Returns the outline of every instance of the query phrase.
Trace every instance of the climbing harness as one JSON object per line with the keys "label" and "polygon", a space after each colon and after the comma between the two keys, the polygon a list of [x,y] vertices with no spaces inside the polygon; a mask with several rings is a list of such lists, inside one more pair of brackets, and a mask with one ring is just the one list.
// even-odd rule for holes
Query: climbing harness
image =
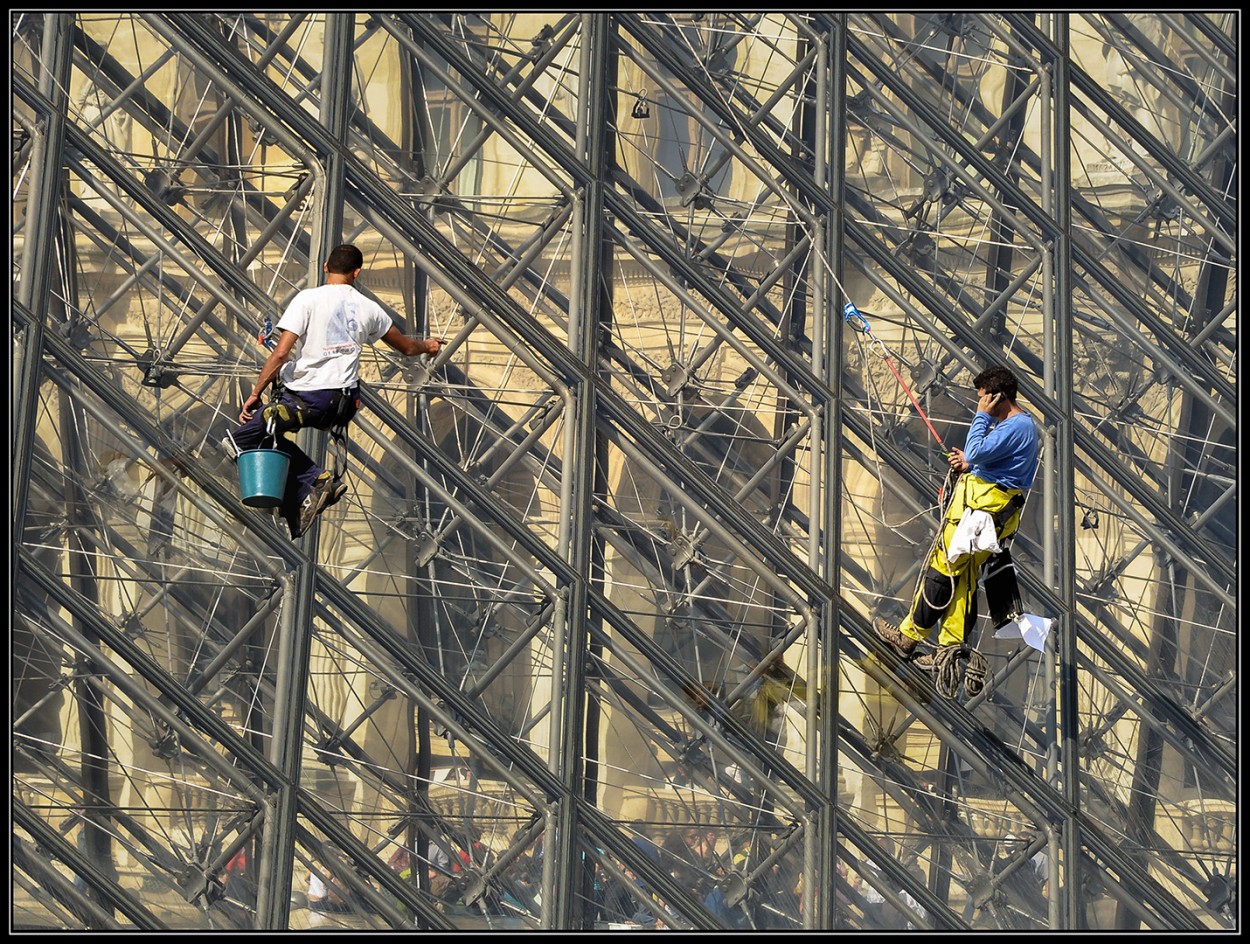
{"label": "climbing harness", "polygon": [[308,409],[302,400],[296,394],[291,394],[294,398],[294,403],[280,401],[276,395],[261,411],[267,427],[276,427],[278,431],[283,433],[297,430],[308,425]]}
{"label": "climbing harness", "polygon": [[347,466],[347,428],[352,418],[359,409],[359,391],[352,388],[343,388],[331,403],[329,433],[334,460],[333,481],[336,485],[345,473]]}
{"label": "climbing harness", "polygon": [[297,392],[286,389],[286,402],[279,399],[283,390],[275,384],[274,397],[262,411],[267,427],[280,433],[293,432],[308,426],[328,431],[330,439],[330,452],[333,458],[332,481],[337,484],[346,472],[348,445],[347,428],[352,418],[359,409],[359,391],[355,388],[345,388],[335,393],[326,411],[318,423],[312,423],[312,408]]}
{"label": "climbing harness", "polygon": [[[1025,502],[1024,494],[1016,494],[1009,497],[1002,508],[989,514],[1002,549],[987,559],[981,584],[984,588],[992,622],[996,628],[1016,617],[1022,610],[1014,565],[1008,548],[1015,532],[1001,538],[1004,529],[1015,515],[1022,512]],[[956,574],[927,565],[918,576],[912,600],[921,600],[932,610],[946,610],[955,603],[954,594],[958,579]],[[959,476],[959,496],[966,509],[983,506],[999,487],[974,478]],[[941,505],[940,523],[926,556],[926,563],[933,559],[946,534],[950,508],[956,497],[956,487],[950,487],[948,497]],[[930,570],[936,570],[949,580],[950,592],[945,602],[941,603],[930,598],[927,580]],[[950,470],[943,491],[951,485],[954,473]],[[965,609],[971,604],[965,599]]]}

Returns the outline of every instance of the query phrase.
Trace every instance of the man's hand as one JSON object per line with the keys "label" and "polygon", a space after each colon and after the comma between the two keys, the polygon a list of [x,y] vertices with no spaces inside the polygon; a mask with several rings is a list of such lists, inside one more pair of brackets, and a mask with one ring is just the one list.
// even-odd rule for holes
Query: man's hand
{"label": "man's hand", "polygon": [[430,356],[436,356],[441,348],[442,345],[446,343],[446,339],[442,338],[427,338],[424,343],[426,348],[425,353]]}
{"label": "man's hand", "polygon": [[245,423],[251,419],[255,412],[255,407],[259,406],[262,397],[258,394],[253,394],[248,397],[243,406],[239,417],[240,421]]}
{"label": "man's hand", "polygon": [[986,393],[979,398],[977,410],[992,415],[992,410],[998,403],[1002,397],[1002,393],[993,393],[995,394]]}
{"label": "man's hand", "polygon": [[961,473],[967,471],[969,466],[964,457],[964,453],[963,449],[953,448],[948,452],[948,462],[952,470],[957,473]]}

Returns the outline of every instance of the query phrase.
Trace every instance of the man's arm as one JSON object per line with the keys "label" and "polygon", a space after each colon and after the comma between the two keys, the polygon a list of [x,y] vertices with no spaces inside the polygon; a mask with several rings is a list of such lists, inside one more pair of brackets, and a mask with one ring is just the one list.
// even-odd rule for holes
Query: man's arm
{"label": "man's arm", "polygon": [[964,449],[964,459],[970,464],[983,465],[1012,460],[1027,444],[1018,426],[1002,421],[991,430],[990,425],[991,417],[979,411],[970,427]]}
{"label": "man's arm", "polygon": [[985,393],[979,397],[976,413],[967,435],[964,449],[951,449],[947,454],[948,462],[953,471],[959,474],[969,470],[971,463],[966,455],[971,452],[977,459],[981,458],[979,452],[989,430],[989,422],[993,418],[992,411],[1002,398],[1002,393]]}
{"label": "man's arm", "polygon": [[243,423],[251,419],[255,412],[254,405],[258,405],[264,390],[276,379],[281,368],[288,359],[298,337],[291,331],[283,330],[275,347],[270,353],[261,371],[253,391],[244,403],[239,418]]}
{"label": "man's arm", "polygon": [[425,354],[432,356],[436,355],[440,349],[443,342],[442,338],[428,338],[424,340],[419,340],[405,335],[393,324],[380,339],[398,352],[410,357]]}

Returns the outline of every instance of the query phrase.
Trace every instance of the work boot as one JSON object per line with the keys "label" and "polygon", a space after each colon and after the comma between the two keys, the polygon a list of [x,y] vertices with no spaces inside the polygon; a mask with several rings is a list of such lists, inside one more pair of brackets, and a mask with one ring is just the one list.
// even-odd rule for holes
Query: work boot
{"label": "work boot", "polygon": [[875,618],[874,623],[874,628],[878,637],[888,644],[902,659],[906,660],[910,658],[919,641],[904,635],[899,628],[881,618]]}

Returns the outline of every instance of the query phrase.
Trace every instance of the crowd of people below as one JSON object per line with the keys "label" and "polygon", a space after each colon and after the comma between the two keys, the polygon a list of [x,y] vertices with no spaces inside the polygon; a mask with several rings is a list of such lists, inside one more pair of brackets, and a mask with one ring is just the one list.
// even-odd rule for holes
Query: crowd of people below
{"label": "crowd of people below", "polygon": [[[799,847],[780,849],[781,836],[763,831],[730,833],[720,828],[695,825],[659,827],[634,821],[625,827],[639,856],[618,858],[603,851],[586,857],[594,921],[601,927],[667,928],[688,926],[692,901],[730,930],[797,930],[803,928],[804,884]],[[442,909],[499,917],[534,915],[540,911],[546,835],[540,831],[523,852],[487,879],[500,854],[488,847],[480,831],[472,827],[462,836],[427,842],[424,861],[403,845],[396,847],[387,864],[405,883],[414,881],[413,862],[425,861],[425,888]],[[833,889],[836,926],[845,929],[912,930],[930,927],[928,912],[903,883],[891,882],[875,861],[866,860],[853,866],[839,859]],[[1003,890],[1000,899],[1022,904],[1021,927],[1031,926],[1030,913],[1043,917],[1050,864],[1044,850],[1035,851],[1026,862],[1016,862],[1029,851],[1026,841],[1012,834],[997,845],[986,872]],[[307,871],[306,902],[310,911],[329,915],[371,912],[370,903],[351,891],[321,859],[313,859]],[[245,847],[227,865],[223,892],[229,901],[254,906],[255,894]],[[918,889],[927,881],[919,862],[913,860],[906,866]],[[666,901],[665,889],[678,889],[676,902]],[[523,830],[517,830],[509,845],[524,843]],[[637,861],[649,863],[635,870]]]}

